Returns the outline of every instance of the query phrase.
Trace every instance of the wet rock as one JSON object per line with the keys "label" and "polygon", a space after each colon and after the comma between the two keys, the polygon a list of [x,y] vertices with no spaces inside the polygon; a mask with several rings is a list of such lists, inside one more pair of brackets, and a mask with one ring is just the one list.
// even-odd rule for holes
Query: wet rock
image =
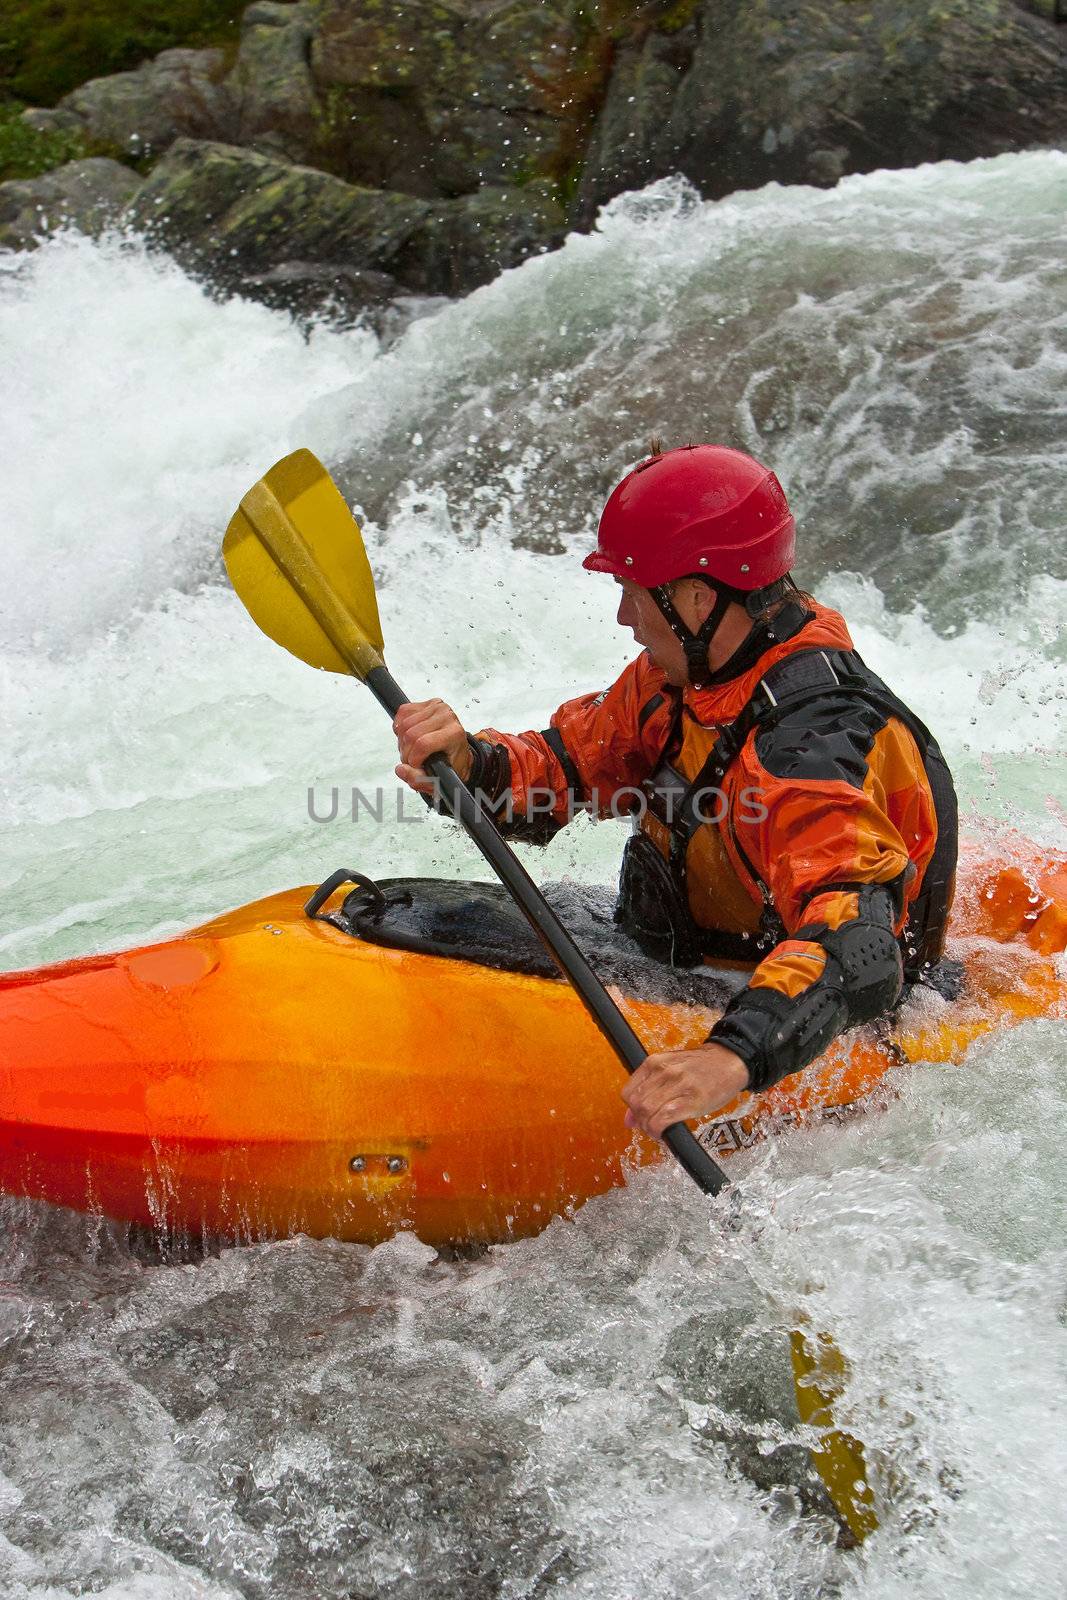
{"label": "wet rock", "polygon": [[1061,140],[1067,121],[1067,56],[1053,26],[1003,0],[950,0],[936,7],[927,0],[878,0],[863,8],[845,0],[830,4],[788,0],[704,0],[683,28],[650,34],[641,44],[620,50],[590,146],[575,213],[587,222],[598,205],[633,183],[680,171],[710,197],[772,181],[832,184],[846,172],[950,158],[964,160]]}
{"label": "wet rock", "polygon": [[670,118],[681,81],[691,65],[697,36],[691,25],[677,34],[650,34],[641,43],[621,50],[616,58],[607,93],[587,151],[577,195],[576,215],[590,220],[599,205],[625,189],[639,187],[664,174],[663,131]]}
{"label": "wet rock", "polygon": [[557,160],[571,121],[565,107],[553,103],[552,84],[562,79],[577,41],[575,8],[566,0],[513,0],[507,4],[469,0],[375,0],[357,7],[348,0],[324,0],[311,47],[311,69],[320,94],[330,107],[332,165],[352,180],[397,187],[426,196],[454,196],[488,184],[519,181],[548,172]]}
{"label": "wet rock", "polygon": [[92,80],[65,97],[54,111],[34,111],[34,127],[79,127],[90,141],[136,157],[159,155],[179,136],[225,140],[238,136],[237,104],[231,87],[225,82],[226,58],[220,49],[175,49],[165,51],[135,70]]}
{"label": "wet rock", "polygon": [[186,265],[205,274],[224,288],[261,289],[272,304],[285,283],[300,284],[304,310],[318,278],[325,299],[340,288],[349,305],[367,288],[367,304],[380,300],[380,283],[365,274],[385,275],[402,289],[428,294],[460,292],[488,279],[530,253],[559,241],[563,215],[551,197],[533,186],[523,190],[491,190],[434,205],[422,199],[360,187],[309,167],[287,163],[234,146],[180,139],[171,148],[136,195],[129,219],[169,248]]}
{"label": "wet rock", "polygon": [[66,225],[89,234],[96,234],[117,218],[139,187],[140,178],[126,166],[101,156],[71,162],[37,178],[0,183],[0,248],[31,249],[39,237]]}
{"label": "wet rock", "polygon": [[237,143],[299,161],[312,157],[321,142],[323,110],[316,95],[309,64],[310,45],[317,7],[310,3],[284,4],[269,0],[257,0],[243,15],[238,59],[227,83],[239,107]]}
{"label": "wet rock", "polygon": [[846,147],[838,145],[827,148],[818,148],[813,150],[807,160],[807,170],[810,181],[815,185],[821,187],[833,187],[848,170],[849,162],[849,153]]}
{"label": "wet rock", "polygon": [[487,186],[476,193],[436,205],[407,252],[402,269],[405,285],[426,293],[457,294],[492,280],[502,271],[561,243],[565,234],[565,217],[549,186],[531,186],[519,189]]}
{"label": "wet rock", "polygon": [[338,264],[302,261],[286,261],[266,272],[245,276],[240,283],[240,292],[273,308],[286,311],[299,318],[323,317],[340,326],[355,324],[369,311],[383,309],[395,298],[398,287],[395,278],[385,273],[361,270]]}
{"label": "wet rock", "polygon": [[285,261],[314,261],[391,274],[400,255],[430,212],[424,201],[354,187],[333,176],[308,167],[284,163],[236,146],[180,139],[174,144],[138,193],[130,219],[166,245],[186,265],[203,270],[227,287],[251,275],[267,273]]}
{"label": "wet rock", "polygon": [[831,185],[848,173],[1062,142],[1067,121],[1067,54],[1054,26],[1004,0],[766,0],[665,0],[594,7],[568,0],[256,0],[245,12],[238,56],[230,74],[218,50],[168,50],[136,70],[87,83],[54,108],[24,114],[34,129],[77,129],[103,147],[162,159],[133,208],[184,261],[201,265],[219,281],[304,300],[332,281],[337,305],[350,311],[363,296],[362,273],[385,273],[405,292],[459,294],[563,238],[565,220],[589,227],[601,205],[623,191],[679,171],[711,198],[773,180]]}

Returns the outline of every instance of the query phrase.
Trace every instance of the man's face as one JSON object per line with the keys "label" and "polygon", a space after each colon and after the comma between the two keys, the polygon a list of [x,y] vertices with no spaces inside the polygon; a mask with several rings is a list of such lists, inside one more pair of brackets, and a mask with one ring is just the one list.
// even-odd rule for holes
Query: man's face
{"label": "man's face", "polygon": [[[688,678],[688,670],[684,651],[679,640],[660,611],[648,590],[628,579],[616,579],[622,592],[617,617],[619,625],[631,629],[636,642],[645,648],[656,665],[663,670],[669,683],[678,687],[684,686]],[[682,597],[675,594],[672,598],[676,606]],[[680,611],[687,624],[689,619]]]}

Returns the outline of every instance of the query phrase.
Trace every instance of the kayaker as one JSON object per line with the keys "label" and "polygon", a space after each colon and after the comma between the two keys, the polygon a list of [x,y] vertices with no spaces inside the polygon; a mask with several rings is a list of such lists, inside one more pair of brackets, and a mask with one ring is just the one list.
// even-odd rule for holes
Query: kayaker
{"label": "kayaker", "polygon": [[401,758],[396,775],[425,794],[433,789],[421,763],[442,751],[471,787],[487,799],[509,837],[544,844],[581,808],[603,817],[630,812],[635,824],[622,861],[617,919],[649,954],[685,967],[709,960],[745,960],[755,968],[700,1048],[653,1053],[625,1085],[626,1123],[657,1137],[670,1123],[714,1113],[747,1088],[757,1092],[806,1067],[841,1031],[890,1013],[907,985],[930,977],[940,960],[955,880],[957,821],[952,777],[931,734],[857,656],[843,618],[798,589],[792,578],[796,525],[775,474],[738,450],[701,445],[654,452],[621,481],[606,504],[587,569],[611,574],[621,587],[618,620],[644,649],[610,688],[565,702],[542,732],[468,734],[452,709],[439,699],[404,706],[394,722]]}

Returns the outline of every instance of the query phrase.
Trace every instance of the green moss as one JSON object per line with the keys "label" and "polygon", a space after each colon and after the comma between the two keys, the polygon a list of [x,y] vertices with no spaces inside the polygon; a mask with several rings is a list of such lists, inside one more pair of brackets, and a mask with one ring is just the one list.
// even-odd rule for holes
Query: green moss
{"label": "green moss", "polygon": [[77,86],[89,79],[131,69],[164,49],[176,46],[236,45],[240,17],[248,0],[123,0],[5,0],[0,15],[0,96],[37,105],[52,105]]}
{"label": "green moss", "polygon": [[328,85],[319,90],[317,116],[321,139],[324,144],[331,143],[346,131],[353,116],[353,96],[347,87],[339,85]]}
{"label": "green moss", "polygon": [[582,156],[572,157],[570,165],[553,180],[553,196],[565,214],[569,211],[571,206],[577,195],[584,168],[584,152]]}
{"label": "green moss", "polygon": [[32,178],[69,161],[81,158],[90,153],[82,136],[74,131],[39,132],[32,129],[21,118],[22,107],[14,102],[0,102],[0,181]]}
{"label": "green moss", "polygon": [[656,31],[666,34],[676,33],[688,25],[698,10],[699,0],[676,0],[676,3],[670,4],[667,9],[656,21]]}
{"label": "green moss", "polygon": [[663,33],[677,32],[689,23],[699,8],[700,0],[576,0],[574,19],[580,40],[608,36],[618,43],[639,42],[652,30]]}

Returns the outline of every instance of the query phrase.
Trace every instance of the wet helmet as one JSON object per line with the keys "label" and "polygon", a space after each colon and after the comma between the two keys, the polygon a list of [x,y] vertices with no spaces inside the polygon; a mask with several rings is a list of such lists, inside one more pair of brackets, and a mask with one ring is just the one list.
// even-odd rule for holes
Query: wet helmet
{"label": "wet helmet", "polygon": [[748,455],[723,446],[701,445],[664,451],[639,464],[617,486],[606,503],[599,525],[597,549],[582,563],[589,570],[614,573],[650,589],[687,575],[702,575],[744,591],[762,588],[789,573],[795,555],[795,523],[776,475]]}
{"label": "wet helmet", "polygon": [[[717,445],[697,445],[662,452],[641,463],[620,482],[607,501],[599,524],[597,548],[583,562],[585,569],[609,573],[647,587],[686,650],[691,680],[697,684],[722,681],[736,666],[740,651],[715,674],[707,668],[707,649],[730,603],[737,600],[753,617],[792,586],[787,579],[795,554],[795,525],[783,490],[774,473],[743,452]],[[698,633],[692,634],[671,604],[669,584],[686,576],[704,579],[717,591],[716,604]]]}

